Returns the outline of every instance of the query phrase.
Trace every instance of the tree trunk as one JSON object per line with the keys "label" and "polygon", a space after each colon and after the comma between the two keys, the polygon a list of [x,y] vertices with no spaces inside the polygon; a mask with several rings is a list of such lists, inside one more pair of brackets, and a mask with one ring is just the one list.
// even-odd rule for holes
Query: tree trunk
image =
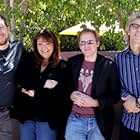
{"label": "tree trunk", "polygon": [[13,41],[15,40],[15,24],[14,11],[14,0],[10,0],[11,16],[10,24],[11,22],[11,29],[10,27],[11,31],[10,40]]}
{"label": "tree trunk", "polygon": [[28,0],[21,0],[20,6],[21,16],[22,17],[20,21],[20,27],[19,32],[20,30],[19,37],[20,41],[23,41],[23,34],[25,26],[25,24],[24,17],[27,11],[28,4]]}
{"label": "tree trunk", "polygon": [[10,3],[10,0],[4,0],[5,10],[5,14],[4,15],[7,19],[9,7]]}

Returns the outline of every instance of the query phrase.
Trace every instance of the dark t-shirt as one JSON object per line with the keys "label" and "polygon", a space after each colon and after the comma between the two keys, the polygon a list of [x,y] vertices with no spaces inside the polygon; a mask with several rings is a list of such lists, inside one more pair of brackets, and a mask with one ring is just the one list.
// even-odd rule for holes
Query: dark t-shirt
{"label": "dark t-shirt", "polygon": [[[81,68],[79,77],[78,82],[78,90],[83,93],[87,95],[91,96],[92,82],[94,72],[94,68],[95,62],[90,62],[84,61]],[[79,107],[79,106],[74,104],[72,108],[72,114],[76,114],[81,115],[86,117],[87,115],[87,117],[92,116],[94,115],[94,111],[92,107]]]}

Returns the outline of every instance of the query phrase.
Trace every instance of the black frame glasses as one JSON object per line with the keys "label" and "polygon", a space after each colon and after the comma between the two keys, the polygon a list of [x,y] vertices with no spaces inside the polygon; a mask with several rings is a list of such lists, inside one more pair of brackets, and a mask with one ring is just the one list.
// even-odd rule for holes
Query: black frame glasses
{"label": "black frame glasses", "polygon": [[133,24],[130,24],[130,27],[134,29],[136,29],[140,28],[140,24],[135,23],[131,23]]}

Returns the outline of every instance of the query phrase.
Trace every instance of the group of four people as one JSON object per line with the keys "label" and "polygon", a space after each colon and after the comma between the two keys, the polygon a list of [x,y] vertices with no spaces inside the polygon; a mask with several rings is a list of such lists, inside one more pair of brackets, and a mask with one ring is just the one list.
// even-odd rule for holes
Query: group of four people
{"label": "group of four people", "polygon": [[125,51],[118,53],[113,61],[103,56],[98,53],[98,48],[100,45],[100,38],[97,32],[87,28],[78,33],[78,41],[81,54],[69,58],[67,62],[61,59],[60,54],[60,47],[56,36],[50,29],[43,29],[38,32],[34,38],[33,43],[33,52],[29,53],[24,50],[22,44],[18,42],[10,42],[8,33],[9,29],[6,21],[4,17],[0,15],[0,140],[12,140],[12,125],[9,113],[10,112],[12,118],[17,119],[20,123],[20,140],[62,140],[64,136],[66,140],[111,140],[113,127],[114,116],[113,105],[121,99],[123,104],[123,109],[122,122],[120,134],[120,140],[136,140],[140,139],[140,57],[140,13],[138,12],[131,16],[128,22],[127,32],[128,38],[128,47]]}

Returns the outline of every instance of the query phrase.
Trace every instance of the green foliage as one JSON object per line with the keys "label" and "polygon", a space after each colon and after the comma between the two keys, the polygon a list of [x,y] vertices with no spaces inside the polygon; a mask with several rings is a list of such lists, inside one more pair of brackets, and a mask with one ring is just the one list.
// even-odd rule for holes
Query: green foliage
{"label": "green foliage", "polygon": [[2,1],[2,0],[0,0],[0,14],[4,15],[4,9],[5,11],[4,4]]}
{"label": "green foliage", "polygon": [[104,36],[101,36],[101,42],[99,50],[104,51],[112,51],[123,50],[125,46],[124,41],[123,35],[122,32],[117,33],[107,32],[102,35]]}
{"label": "green foliage", "polygon": [[[21,12],[21,8],[20,3],[21,5],[22,0],[15,0],[14,9],[9,9],[7,15],[9,23],[13,12],[14,14],[15,22],[16,26],[15,30],[16,34],[16,38],[19,38],[20,35],[22,35],[24,40],[23,41],[25,45],[28,50],[32,50],[32,42],[33,38],[38,31],[42,28],[50,28],[58,35],[59,32],[67,28],[77,24],[81,22],[90,21],[91,21],[95,27],[99,32],[99,27],[103,24],[104,24],[109,27],[114,27],[115,22],[117,21],[120,23],[120,27],[124,30],[129,15],[134,11],[140,10],[140,0],[85,0],[87,1],[81,0],[28,0],[28,6],[27,10],[24,15]],[[123,34],[121,33],[114,33],[113,30],[110,34],[110,32],[104,34],[101,38],[101,45],[100,49],[103,50],[119,50],[123,48]],[[62,47],[62,50],[69,48],[70,51],[72,48],[77,50],[76,46],[77,46],[75,39],[74,40],[75,36],[70,39],[70,37],[60,36],[61,43]],[[0,13],[5,14],[4,0],[0,0]],[[20,21],[23,20],[25,25],[23,31],[21,31],[20,26]]]}
{"label": "green foliage", "polygon": [[[123,33],[122,32],[116,33],[111,32],[107,32],[103,34],[100,38],[100,45],[99,50],[102,51],[112,51],[123,50],[125,46],[124,41],[123,35],[122,35]],[[61,36],[60,39],[61,50],[64,51],[79,51],[78,43],[77,38],[76,36]]]}
{"label": "green foliage", "polygon": [[77,38],[76,36],[61,36],[60,38],[60,42],[61,50],[64,51],[78,51],[79,50]]}

